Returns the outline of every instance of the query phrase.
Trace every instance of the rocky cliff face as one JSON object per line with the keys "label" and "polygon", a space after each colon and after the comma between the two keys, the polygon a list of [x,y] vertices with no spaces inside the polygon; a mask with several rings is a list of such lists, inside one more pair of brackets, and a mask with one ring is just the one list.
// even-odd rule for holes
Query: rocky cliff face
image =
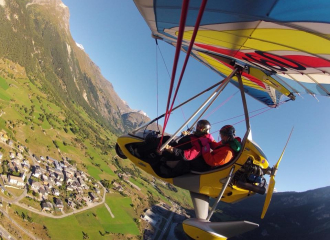
{"label": "rocky cliff face", "polygon": [[82,110],[104,126],[108,126],[113,131],[119,134],[129,131],[134,127],[142,124],[150,119],[137,113],[132,114],[128,119],[126,114],[134,112],[116,93],[111,83],[103,77],[100,70],[83,50],[77,46],[70,33],[69,26],[69,19],[70,15],[68,7],[63,4],[61,0],[33,0],[29,1],[15,0],[0,0],[0,59],[7,59],[18,64],[24,68],[28,77],[31,81],[39,86],[41,85],[45,92],[59,104],[65,107],[68,111],[77,114]]}

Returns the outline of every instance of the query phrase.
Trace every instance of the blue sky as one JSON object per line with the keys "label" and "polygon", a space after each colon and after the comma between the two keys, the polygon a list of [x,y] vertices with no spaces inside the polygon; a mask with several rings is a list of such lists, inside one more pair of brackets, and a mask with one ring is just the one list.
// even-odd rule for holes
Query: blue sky
{"label": "blue sky", "polygon": [[[157,59],[155,41],[151,36],[151,31],[135,6],[133,1],[101,1],[61,0],[70,8],[70,30],[75,41],[83,45],[87,54],[100,68],[103,74],[113,85],[119,96],[128,103],[132,109],[140,109],[147,113],[150,118],[155,118],[157,114],[157,78],[159,93],[158,100],[159,114],[162,114],[165,110],[170,80],[159,51]],[[295,128],[276,177],[276,190],[281,191],[304,191],[330,185],[330,159],[329,154],[330,142],[328,134],[330,133],[330,115],[329,98],[318,96],[319,102],[311,96],[303,95],[292,102],[288,102],[277,109],[271,109],[251,119],[251,123],[253,140],[262,148],[268,159],[271,166],[275,164],[280,155],[293,126]],[[191,58],[190,58],[178,96],[179,101],[183,101],[221,80],[219,76],[203,65]],[[216,123],[223,120],[240,115],[243,111],[239,94],[234,86],[228,86],[209,112],[231,97],[232,97],[226,104],[208,118],[211,123]],[[195,101],[172,114],[166,131],[173,134],[183,123],[196,109],[207,96]],[[214,137],[218,140],[218,130],[225,124],[235,124],[238,136],[243,136],[245,129],[245,122],[238,123],[242,118],[232,120],[213,125],[211,131]],[[171,73],[174,56],[175,48],[159,40],[159,46],[164,57],[167,68]],[[249,111],[265,108],[264,105],[247,96]],[[181,53],[177,74],[177,78],[180,73],[185,54]],[[157,60],[158,62],[158,78],[156,72]]]}

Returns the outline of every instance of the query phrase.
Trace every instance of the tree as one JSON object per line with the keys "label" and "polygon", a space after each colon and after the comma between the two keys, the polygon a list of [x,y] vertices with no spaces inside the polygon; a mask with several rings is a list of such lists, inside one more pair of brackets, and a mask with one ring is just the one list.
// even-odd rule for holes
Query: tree
{"label": "tree", "polygon": [[83,237],[83,239],[89,239],[89,238],[88,234],[82,231]]}

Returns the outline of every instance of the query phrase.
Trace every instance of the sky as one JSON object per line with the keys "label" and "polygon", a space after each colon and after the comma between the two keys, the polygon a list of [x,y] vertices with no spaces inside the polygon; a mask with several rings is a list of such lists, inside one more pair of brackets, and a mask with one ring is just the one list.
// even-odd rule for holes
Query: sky
{"label": "sky", "polygon": [[[101,0],[96,1],[78,0],[62,0],[64,4],[68,6],[70,11],[70,28],[72,36],[77,43],[82,44],[86,52],[95,64],[99,66],[104,77],[113,84],[115,90],[122,99],[128,103],[131,108],[144,111],[152,119],[165,112],[170,80],[169,74],[172,70],[175,48],[163,42],[158,41],[160,51],[156,51],[155,41],[151,36],[151,32],[132,0],[115,1]],[[309,95],[297,96],[296,101],[291,101],[275,109],[270,109],[247,95],[247,99],[249,111],[261,110],[250,114],[250,122],[253,139],[263,150],[271,166],[275,164],[280,156],[292,128],[295,127],[292,136],[278,170],[276,177],[276,187],[277,192],[292,191],[301,192],[330,185],[330,159],[329,154],[330,142],[328,134],[330,133],[330,98],[318,96],[318,100]],[[216,101],[213,107],[204,115],[212,124],[211,133],[218,141],[218,131],[224,124],[231,124],[235,126],[237,135],[243,137],[246,128],[242,117],[232,118],[244,114],[239,93],[236,87],[229,85]],[[201,91],[222,80],[220,76],[190,57],[182,82],[175,105],[186,100]],[[171,116],[166,131],[173,134],[208,96],[204,96],[177,110]],[[185,58],[185,54],[181,52],[176,81],[181,72],[182,64]]]}

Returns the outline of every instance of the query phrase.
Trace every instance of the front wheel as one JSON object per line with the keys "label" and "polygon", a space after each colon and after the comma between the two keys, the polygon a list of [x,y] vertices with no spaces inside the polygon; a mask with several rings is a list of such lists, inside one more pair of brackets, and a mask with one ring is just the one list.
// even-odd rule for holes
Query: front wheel
{"label": "front wheel", "polygon": [[118,144],[119,143],[116,143],[115,150],[118,156],[123,159],[127,159],[127,158],[122,151]]}

